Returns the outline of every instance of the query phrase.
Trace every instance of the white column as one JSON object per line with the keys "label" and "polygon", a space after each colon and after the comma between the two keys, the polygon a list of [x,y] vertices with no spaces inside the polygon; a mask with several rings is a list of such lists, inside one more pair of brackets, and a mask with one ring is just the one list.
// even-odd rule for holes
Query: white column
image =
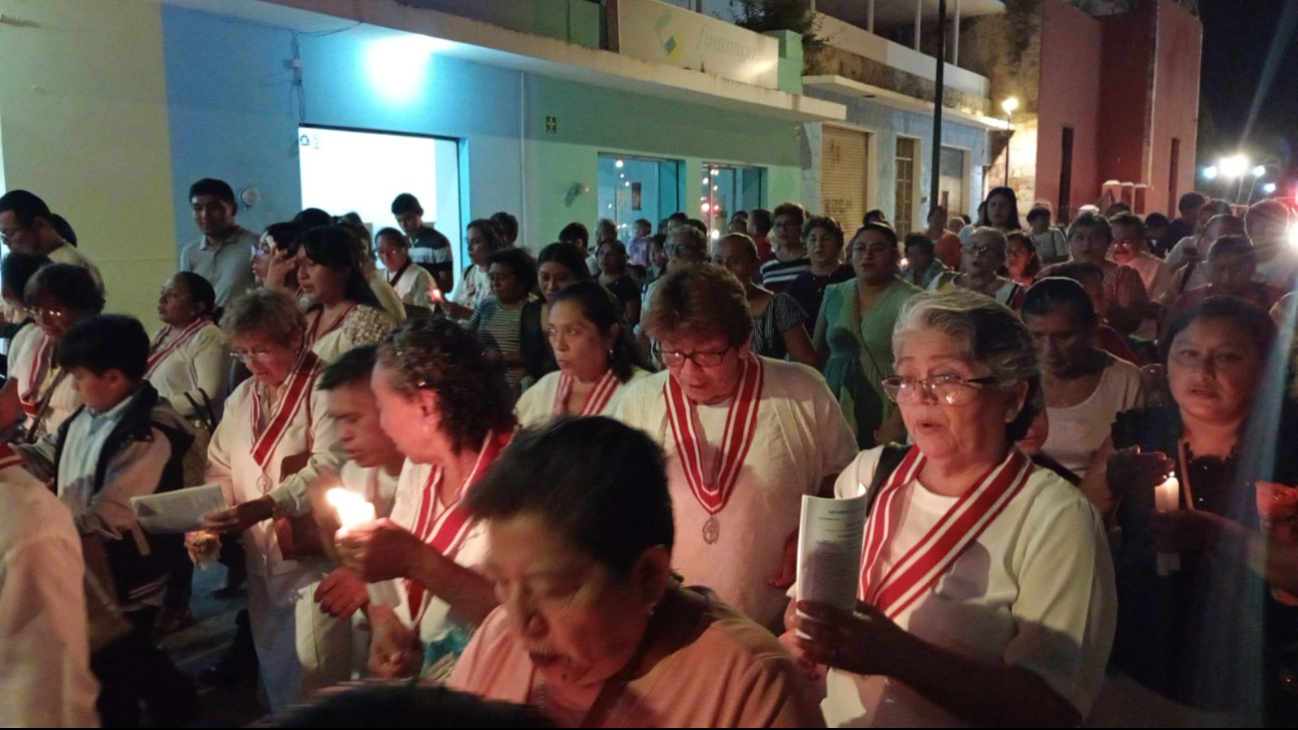
{"label": "white column", "polygon": [[920,51],[921,47],[921,40],[922,4],[922,0],[916,0],[915,4],[916,8],[915,18],[914,39],[914,50]]}
{"label": "white column", "polygon": [[867,0],[867,29],[870,33],[874,33],[875,7],[875,0]]}
{"label": "white column", "polygon": [[955,0],[954,11],[954,20],[952,30],[953,39],[952,46],[952,65],[959,66],[960,32],[961,10],[961,0]]}

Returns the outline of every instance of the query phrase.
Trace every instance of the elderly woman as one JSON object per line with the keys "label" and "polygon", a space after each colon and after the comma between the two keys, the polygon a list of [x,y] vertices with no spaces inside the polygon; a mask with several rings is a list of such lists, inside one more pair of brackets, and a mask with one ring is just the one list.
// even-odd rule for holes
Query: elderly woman
{"label": "elderly woman", "polygon": [[773,292],[758,285],[754,280],[760,267],[756,246],[746,234],[727,234],[718,241],[714,262],[729,270],[744,286],[753,328],[753,351],[758,355],[779,359],[787,359],[813,367],[818,366],[818,358],[806,330],[806,315],[799,304],[786,292]]}
{"label": "elderly woman", "polygon": [[263,683],[272,708],[275,712],[299,700],[305,693],[348,678],[351,668],[351,624],[325,616],[311,600],[316,584],[333,569],[305,528],[310,521],[307,486],[323,470],[336,470],[342,462],[335,421],[329,413],[327,393],[316,389],[315,382],[325,363],[306,345],[306,321],[297,303],[285,293],[261,289],[238,298],[223,315],[222,326],[231,341],[234,356],[246,365],[252,376],[235,388],[226,401],[225,416],[213,435],[208,454],[207,481],[221,485],[230,509],[207,517],[205,529],[242,535],[247,564],[249,615]]}
{"label": "elderly woman", "polygon": [[947,291],[953,289],[965,289],[986,295],[1014,309],[1018,308],[1021,303],[1025,288],[1014,281],[999,275],[1005,266],[1007,257],[1007,239],[1004,233],[989,227],[975,229],[963,254],[965,271],[959,272],[949,272],[933,280],[927,289],[931,291]]}
{"label": "elderly woman", "polygon": [[0,425],[7,429],[19,425],[24,429],[23,440],[32,444],[47,434],[56,433],[63,422],[81,407],[82,400],[67,372],[56,365],[55,353],[64,333],[78,321],[99,313],[104,305],[104,299],[91,274],[85,268],[72,264],[51,264],[39,269],[27,283],[25,294],[27,309],[35,318],[36,327],[26,327],[17,334],[10,346],[8,378],[0,392]]}
{"label": "elderly woman", "polygon": [[824,716],[828,725],[911,726],[992,725],[1075,726],[1085,717],[1100,687],[1112,637],[1115,608],[1112,567],[1102,521],[1083,496],[1055,473],[1037,467],[1013,446],[1034,420],[1039,367],[1031,336],[1012,310],[985,297],[960,291],[919,294],[906,303],[893,331],[897,375],[885,380],[888,393],[897,403],[915,444],[904,451],[880,448],[864,452],[841,474],[834,491],[839,499],[866,495],[872,507],[865,527],[857,611],[842,611],[810,601],[791,605],[787,617],[804,638],[795,639],[807,662],[829,666]]}
{"label": "elderly woman", "polygon": [[1140,369],[1132,363],[1110,355],[1097,345],[1096,331],[1099,321],[1088,293],[1078,282],[1060,277],[1042,279],[1027,292],[1021,314],[1036,343],[1042,367],[1042,385],[1050,432],[1040,450],[1080,477],[1085,477],[1097,459],[1107,460],[1107,453],[1101,453],[1116,414],[1142,405],[1142,385]]}
{"label": "elderly woman", "polygon": [[[1107,220],[1097,214],[1081,214],[1074,220],[1069,230],[1068,240],[1071,262],[1083,262],[1098,265],[1104,271],[1104,297],[1107,307],[1103,313],[1107,322],[1116,329],[1126,334],[1135,332],[1145,317],[1158,316],[1158,304],[1151,301],[1140,274],[1136,269],[1116,263],[1107,258],[1114,235]],[[1041,278],[1055,275],[1053,269],[1064,264],[1057,264],[1042,270]]]}
{"label": "elderly woman", "polygon": [[346,565],[367,581],[393,580],[396,606],[370,604],[369,619],[373,627],[369,671],[383,677],[409,676],[426,669],[435,678],[444,678],[478,623],[499,603],[479,570],[486,550],[485,529],[470,518],[463,505],[486,470],[509,441],[514,429],[514,420],[500,365],[486,357],[473,336],[448,320],[415,319],[398,327],[380,346],[372,380],[381,426],[407,459],[399,478],[391,519],[339,533],[338,548]]}
{"label": "elderly woman", "polygon": [[[1281,606],[1249,576],[1244,555],[1212,554],[1205,530],[1167,531],[1155,515],[1155,490],[1170,474],[1178,478],[1180,514],[1216,518],[1256,531],[1258,524],[1257,480],[1294,484],[1298,478],[1291,456],[1292,439],[1276,428],[1272,403],[1281,387],[1267,361],[1277,331],[1264,312],[1237,299],[1212,298],[1190,308],[1170,326],[1165,345],[1165,366],[1172,404],[1120,413],[1112,431],[1113,454],[1103,475],[1089,475],[1082,487],[1121,527],[1121,541],[1116,547],[1119,617],[1112,664],[1120,672],[1107,687],[1095,721],[1143,725],[1258,724],[1256,700],[1265,694],[1271,700],[1286,697],[1276,665],[1264,662],[1271,649],[1294,640],[1279,637],[1294,626],[1293,609]],[[1158,551],[1180,553],[1179,570],[1158,570]],[[1292,695],[1288,695],[1290,714],[1295,708]]]}
{"label": "elderly woman", "polygon": [[852,435],[822,377],[803,365],[756,356],[752,351],[752,325],[744,289],[730,273],[713,264],[678,266],[661,282],[644,322],[665,370],[628,386],[615,413],[618,419],[655,436],[667,451],[672,502],[680,532],[673,564],[689,582],[713,587],[723,599],[765,627],[778,627],[789,582],[783,575],[789,536],[797,530],[801,496],[818,494],[856,452]]}
{"label": "elderly woman", "polygon": [[812,326],[818,318],[826,287],[849,280],[855,275],[851,265],[843,262],[845,244],[843,228],[830,216],[815,216],[808,220],[803,229],[802,236],[808,251],[811,264],[810,270],[802,273],[790,285],[787,292],[802,308]]}
{"label": "elderly woman", "polygon": [[601,417],[563,421],[521,434],[468,498],[471,514],[486,520],[491,542],[486,569],[503,604],[481,626],[455,670],[450,685],[493,699],[532,704],[562,727],[812,727],[823,723],[810,690],[791,659],[768,633],[704,589],[684,588],[672,573],[675,530],[663,453],[647,435],[609,419]]}
{"label": "elderly woman", "polygon": [[306,314],[305,344],[327,363],[343,353],[361,345],[377,343],[393,327],[393,321],[383,310],[368,282],[355,255],[356,240],[352,232],[340,226],[326,226],[312,229],[305,234],[297,253],[299,285],[310,304]]}
{"label": "elderly woman", "polygon": [[546,422],[553,417],[607,415],[614,413],[625,385],[648,375],[648,365],[642,361],[618,300],[606,289],[592,281],[576,283],[556,294],[549,303],[548,338],[560,371],[545,376],[526,391],[519,400],[516,410],[519,424],[526,427]]}
{"label": "elderly woman", "polygon": [[860,447],[890,442],[902,435],[901,424],[879,383],[891,374],[892,355],[890,334],[902,303],[920,289],[901,280],[897,273],[899,259],[897,234],[884,224],[870,224],[856,233],[849,248],[850,261],[855,273],[853,280],[829,286],[814,334],[813,343],[824,364],[823,372],[831,390],[835,395]]}
{"label": "elderly woman", "polygon": [[417,312],[421,309],[428,309],[431,305],[429,291],[434,285],[433,279],[426,269],[412,261],[410,257],[410,241],[401,230],[389,227],[381,229],[375,236],[375,244],[378,256],[386,270],[386,280],[393,288],[409,312]]}

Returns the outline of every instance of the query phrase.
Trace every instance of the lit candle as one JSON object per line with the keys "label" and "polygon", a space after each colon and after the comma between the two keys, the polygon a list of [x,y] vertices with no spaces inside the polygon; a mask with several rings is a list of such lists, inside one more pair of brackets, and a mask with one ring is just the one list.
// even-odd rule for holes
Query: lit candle
{"label": "lit candle", "polygon": [[[1155,505],[1156,509],[1160,514],[1180,510],[1180,483],[1173,473],[1162,483],[1155,488]],[[1165,576],[1180,569],[1180,553],[1160,553],[1156,556],[1158,575]]]}
{"label": "lit candle", "polygon": [[[357,493],[336,486],[326,493],[326,499],[337,512],[341,528],[340,532],[376,521],[376,513],[373,505]],[[400,598],[392,581],[383,581],[376,583],[369,583],[366,588],[372,603],[393,606],[398,605]]]}
{"label": "lit candle", "polygon": [[326,494],[327,501],[336,509],[341,527],[345,530],[374,521],[376,517],[374,506],[359,495],[343,488],[336,487],[329,490]]}

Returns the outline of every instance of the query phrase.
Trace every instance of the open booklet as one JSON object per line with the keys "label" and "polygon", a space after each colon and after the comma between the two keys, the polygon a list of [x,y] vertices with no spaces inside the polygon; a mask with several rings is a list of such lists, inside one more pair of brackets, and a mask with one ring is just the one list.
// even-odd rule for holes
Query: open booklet
{"label": "open booklet", "polygon": [[130,503],[142,528],[153,533],[182,533],[199,529],[203,516],[227,509],[220,485],[209,484],[162,493],[132,497]]}
{"label": "open booklet", "polygon": [[856,607],[864,529],[867,516],[868,496],[863,494],[850,499],[832,499],[803,495],[797,561],[797,600],[821,603],[849,612]]}

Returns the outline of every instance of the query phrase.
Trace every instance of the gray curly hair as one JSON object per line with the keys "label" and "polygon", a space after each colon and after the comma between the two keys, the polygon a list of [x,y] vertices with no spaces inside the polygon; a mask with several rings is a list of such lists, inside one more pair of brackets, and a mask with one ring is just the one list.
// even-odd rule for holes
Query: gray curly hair
{"label": "gray curly hair", "polygon": [[912,296],[902,307],[892,333],[893,352],[900,352],[902,343],[909,337],[924,332],[934,331],[942,333],[959,343],[966,359],[986,366],[999,388],[1009,390],[1027,382],[1029,389],[1024,404],[1017,417],[1007,425],[1007,436],[1011,442],[1022,439],[1041,407],[1040,365],[1037,351],[1031,335],[1019,317],[1008,307],[987,296],[967,290],[954,289],[943,292],[923,292]]}

